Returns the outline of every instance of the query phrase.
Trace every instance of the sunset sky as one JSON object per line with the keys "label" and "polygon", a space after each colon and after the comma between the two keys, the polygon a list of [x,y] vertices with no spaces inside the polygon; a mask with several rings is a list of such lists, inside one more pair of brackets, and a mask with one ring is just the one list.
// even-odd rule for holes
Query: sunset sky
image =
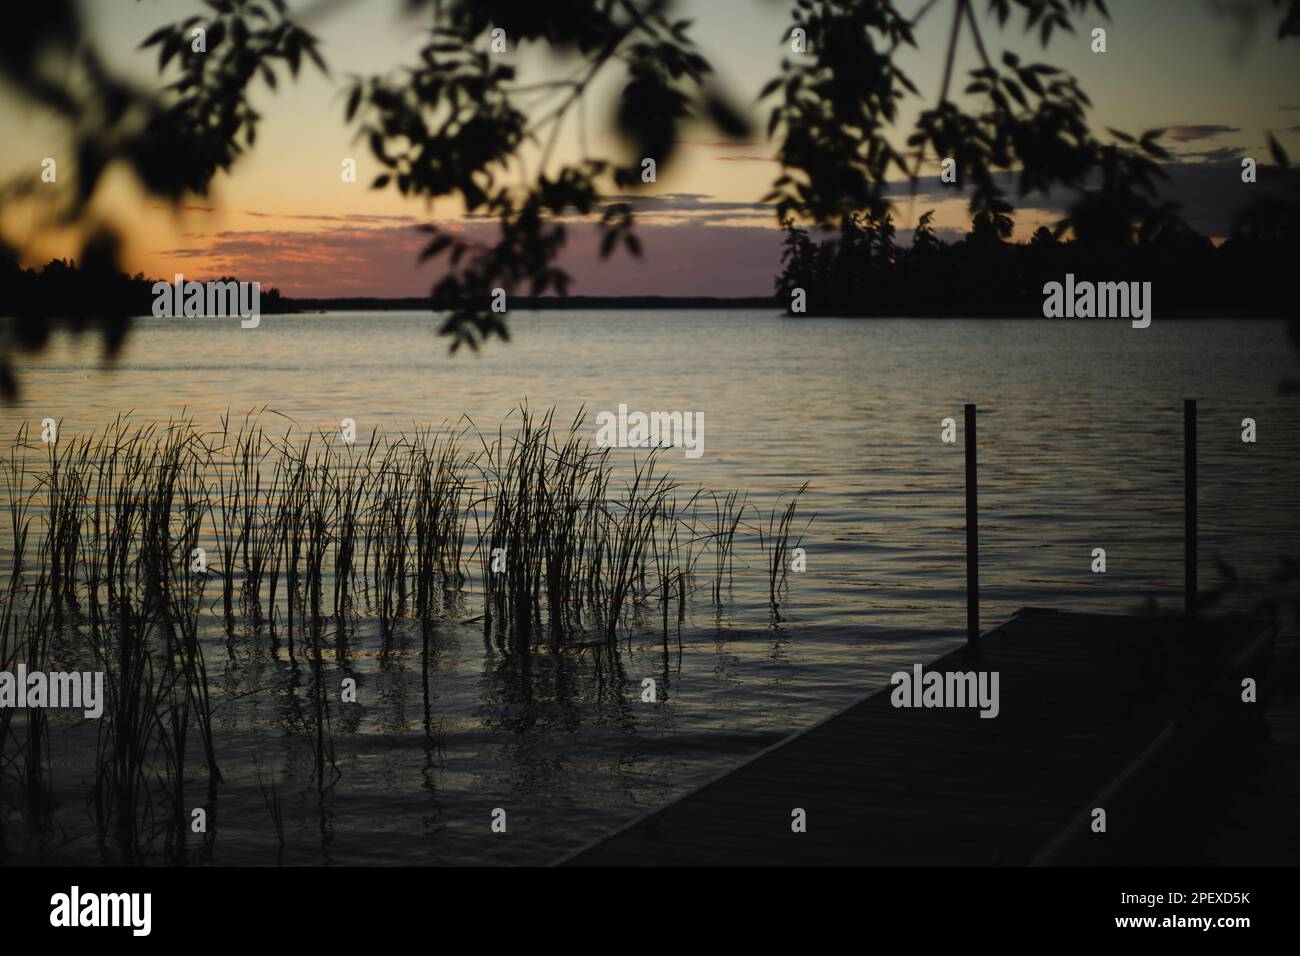
{"label": "sunset sky", "polygon": [[[297,296],[415,296],[427,293],[436,274],[415,261],[423,239],[412,227],[429,219],[478,235],[492,226],[464,220],[452,200],[427,209],[422,202],[368,189],[379,168],[343,121],[343,90],[348,74],[380,74],[412,61],[424,40],[419,23],[404,16],[401,0],[344,3],[305,25],[319,37],[332,80],[305,66],[296,83],[283,74],[277,91],[255,86],[254,104],[263,115],[255,148],[215,182],[212,194],[175,211],[143,196],[125,171],[110,173],[95,200],[97,210],[129,227],[128,267],[152,276],[234,274]],[[1196,229],[1217,237],[1227,232],[1230,213],[1249,197],[1239,178],[1242,155],[1267,161],[1266,130],[1271,130],[1294,157],[1300,156],[1300,81],[1296,41],[1276,41],[1273,7],[1254,30],[1244,31],[1208,0],[1128,0],[1111,4],[1112,22],[1078,18],[1078,34],[1058,36],[1046,53],[1017,27],[985,27],[994,55],[1007,48],[1074,72],[1094,102],[1093,125],[1134,132],[1167,127],[1166,144],[1174,153],[1167,190]],[[597,261],[594,228],[576,227],[561,264],[574,275],[574,294],[760,295],[770,293],[781,241],[771,211],[756,204],[778,172],[769,141],[725,145],[703,130],[686,130],[679,155],[640,204],[639,229],[646,256]],[[736,102],[749,108],[757,130],[764,130],[767,109],[754,103],[757,92],[779,69],[791,4],[777,0],[680,0],[678,14],[695,20],[691,34]],[[158,84],[156,51],[135,49],[157,27],[205,10],[198,2],[106,0],[83,5],[93,35],[113,66],[143,84]],[[0,180],[38,170],[43,157],[65,157],[68,137],[60,127],[0,89]],[[949,19],[944,1],[922,22],[915,51],[901,61],[932,105],[937,89]],[[72,237],[39,233],[28,210],[10,207],[0,217],[4,238],[24,249],[28,264],[75,253]],[[965,200],[938,191],[932,179],[922,182],[917,202],[901,201],[897,215],[902,240],[918,214],[935,207],[938,225],[954,237],[966,228]],[[605,84],[586,113],[591,153],[618,156],[617,145],[600,137],[616,85]],[[524,83],[564,68],[546,49],[515,49],[506,57],[517,64]],[[1059,204],[1016,209],[1018,236],[1058,218]],[[565,128],[556,161],[578,158],[579,134],[573,122]],[[1090,53],[1088,31],[1096,24],[1108,29],[1108,53]],[[340,181],[341,161],[356,158],[358,183]],[[906,114],[897,142],[902,144],[915,112]],[[964,48],[961,67],[973,68],[974,50]],[[920,0],[902,0],[904,11],[921,7]]]}

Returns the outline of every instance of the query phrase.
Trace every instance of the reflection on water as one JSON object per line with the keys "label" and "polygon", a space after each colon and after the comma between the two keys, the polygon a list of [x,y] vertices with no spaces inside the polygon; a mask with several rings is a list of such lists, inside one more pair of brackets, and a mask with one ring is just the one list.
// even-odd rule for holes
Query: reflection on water
{"label": "reflection on water", "polygon": [[[773,624],[756,540],[741,541],[734,584],[719,605],[699,591],[665,642],[652,613],[612,653],[599,643],[520,658],[484,641],[474,602],[432,633],[427,716],[418,624],[402,619],[387,640],[363,594],[347,660],[322,662],[324,687],[355,676],[360,703],[331,713],[337,780],[322,796],[315,783],[313,741],[299,719],[315,679],[309,662],[205,619],[201,635],[214,697],[214,736],[225,782],[218,789],[211,857],[218,863],[546,862],[882,684],[898,665],[927,659],[961,639],[964,621],[962,449],[939,441],[940,422],[971,400],[980,406],[982,592],[985,627],[1028,605],[1122,612],[1151,598],[1176,606],[1181,597],[1182,398],[1200,400],[1202,588],[1215,583],[1213,556],[1258,579],[1300,540],[1296,482],[1300,435],[1296,403],[1275,388],[1298,364],[1280,323],[1160,322],[1140,332],[1124,323],[786,320],[760,312],[513,314],[512,343],[449,359],[430,316],[409,314],[266,317],[256,331],[217,321],[140,319],[117,368],[100,372],[92,342],[59,341],[23,376],[24,401],[0,412],[1,432],[60,418],[62,436],[88,432],[130,409],[139,422],[186,416],[211,429],[222,415],[268,406],[305,429],[333,433],[350,416],[362,437],[469,419],[487,433],[522,400],[563,417],[618,408],[702,411],[708,435],[702,459],[666,454],[672,475],[691,486],[743,490],[761,510],[806,481],[808,571],[792,577],[783,621]],[[56,715],[51,740],[61,836],[48,842],[52,859],[94,859],[97,854],[85,810],[87,729]],[[286,838],[282,855],[258,777],[277,781]],[[1241,419],[1259,422],[1259,442],[1241,443]],[[645,677],[658,681],[658,704],[640,703]],[[1088,570],[1095,546],[1107,551],[1106,575]],[[207,786],[198,776],[185,798],[206,804]],[[509,814],[506,834],[489,831],[497,807]]]}

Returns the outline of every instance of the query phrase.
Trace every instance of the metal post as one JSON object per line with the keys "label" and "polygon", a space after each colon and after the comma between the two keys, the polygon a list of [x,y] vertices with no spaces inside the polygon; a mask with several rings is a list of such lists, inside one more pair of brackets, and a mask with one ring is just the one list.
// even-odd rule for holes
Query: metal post
{"label": "metal post", "polygon": [[976,445],[976,404],[966,404],[964,410],[965,454],[967,599],[967,649],[972,654],[978,653],[978,642],[980,631],[979,605],[978,536],[977,468]]}
{"label": "metal post", "polygon": [[1189,621],[1195,614],[1198,600],[1198,568],[1197,535],[1198,519],[1197,500],[1197,404],[1195,399],[1186,399],[1184,403],[1184,485],[1185,519],[1185,616]]}

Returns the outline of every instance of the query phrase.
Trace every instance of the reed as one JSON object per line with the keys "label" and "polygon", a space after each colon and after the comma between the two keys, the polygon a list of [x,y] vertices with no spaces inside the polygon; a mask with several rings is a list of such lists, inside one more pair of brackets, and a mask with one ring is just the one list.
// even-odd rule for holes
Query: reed
{"label": "reed", "polygon": [[747,504],[737,491],[732,491],[720,500],[716,495],[710,495],[714,505],[713,541],[714,567],[715,572],[712,593],[715,604],[721,604],[724,578],[729,587],[734,578],[734,548],[736,533],[743,520]]}
{"label": "reed", "polygon": [[[783,506],[779,501],[770,511],[765,528],[760,528],[760,545],[764,551],[769,581],[769,603],[774,615],[779,614],[780,600],[788,588],[789,559],[793,549],[799,547],[802,541],[802,532],[792,543],[791,538],[798,501],[808,488],[806,481]],[[814,519],[815,515],[809,517],[804,528]]]}
{"label": "reed", "polygon": [[264,779],[260,764],[255,759],[255,767],[258,785],[264,802],[272,822],[277,841],[277,865],[282,864],[285,847],[283,804],[274,777],[270,780],[269,789]]}
{"label": "reed", "polygon": [[[756,529],[774,611],[784,592],[800,490],[754,530],[744,522],[750,506],[742,493],[682,489],[661,466],[657,452],[621,460],[591,442],[582,410],[567,422],[524,405],[487,435],[468,420],[348,445],[327,432],[296,437],[294,424],[275,430],[261,411],[204,432],[188,419],[139,426],[122,417],[95,432],[38,445],[21,429],[5,462],[7,586],[0,595],[0,665],[48,669],[53,646],[105,673],[106,709],[97,727],[89,813],[105,855],[124,862],[141,862],[157,841],[168,854],[185,859],[191,787],[204,787],[212,807],[222,780],[208,664],[212,633],[224,631],[228,653],[250,641],[308,678],[281,691],[313,751],[317,785],[323,793],[339,776],[331,730],[338,672],[346,672],[350,637],[362,620],[376,622],[386,655],[395,641],[418,628],[426,733],[435,738],[436,633],[441,621],[465,619],[479,600],[485,641],[529,682],[534,653],[589,652],[615,685],[622,681],[619,640],[655,617],[666,646],[673,613],[682,622],[701,567],[714,605],[721,605],[736,569],[736,549]],[[33,833],[47,825],[51,815],[49,725],[39,710],[20,720],[0,709],[0,773],[25,795],[24,817]],[[13,833],[0,828],[0,855]]]}

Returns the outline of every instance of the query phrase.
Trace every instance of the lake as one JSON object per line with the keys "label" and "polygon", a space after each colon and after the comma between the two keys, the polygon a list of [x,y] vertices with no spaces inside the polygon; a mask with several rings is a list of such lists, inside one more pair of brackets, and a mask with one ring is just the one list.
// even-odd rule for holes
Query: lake
{"label": "lake", "polygon": [[[358,628],[351,654],[360,697],[332,726],[339,778],[323,795],[312,779],[310,744],[282,704],[301,676],[283,652],[251,638],[231,639],[215,621],[203,633],[221,772],[211,857],[218,864],[547,863],[885,684],[893,670],[930,659],[965,638],[962,403],[979,405],[982,626],[992,628],[1024,605],[1121,614],[1150,603],[1176,610],[1182,596],[1182,399],[1199,399],[1201,590],[1216,586],[1219,558],[1247,583],[1266,581],[1280,555],[1300,552],[1300,399],[1278,393],[1300,364],[1280,321],[1162,321],[1141,330],[1110,320],[964,321],[790,319],[763,310],[511,312],[511,341],[450,357],[429,313],[265,315],[257,329],[241,329],[237,319],[138,319],[117,363],[101,366],[97,340],[58,335],[44,354],[19,366],[23,399],[0,410],[4,435],[59,419],[61,439],[98,430],[124,412],[141,424],[188,417],[204,429],[260,409],[279,431],[334,436],[349,417],[361,438],[472,424],[489,435],[523,403],[566,420],[617,409],[703,413],[703,455],[664,448],[660,462],[685,489],[740,490],[754,507],[737,541],[735,581],[719,603],[704,589],[691,593],[667,643],[651,613],[619,643],[620,682],[597,678],[590,654],[544,657],[527,677],[484,641],[471,587],[461,619],[438,624],[429,696],[440,730],[435,746],[424,731],[419,628],[406,621],[389,647],[373,628]],[[61,839],[32,852],[42,859],[84,862],[99,858],[86,805],[86,730],[61,717],[52,745]],[[807,560],[774,618],[755,527],[807,482],[795,519]],[[285,849],[280,855],[258,778],[274,779],[283,802]],[[658,702],[641,702],[642,678],[659,681]],[[625,471],[642,451],[616,449],[615,466]],[[506,833],[489,829],[493,809],[508,811]],[[1242,443],[1242,420],[1257,421],[1258,442]],[[6,520],[0,568],[8,572],[12,540]],[[941,441],[943,419],[957,420],[957,442]],[[1093,549],[1105,548],[1106,573],[1093,573]],[[193,802],[206,803],[206,784],[193,783]]]}

